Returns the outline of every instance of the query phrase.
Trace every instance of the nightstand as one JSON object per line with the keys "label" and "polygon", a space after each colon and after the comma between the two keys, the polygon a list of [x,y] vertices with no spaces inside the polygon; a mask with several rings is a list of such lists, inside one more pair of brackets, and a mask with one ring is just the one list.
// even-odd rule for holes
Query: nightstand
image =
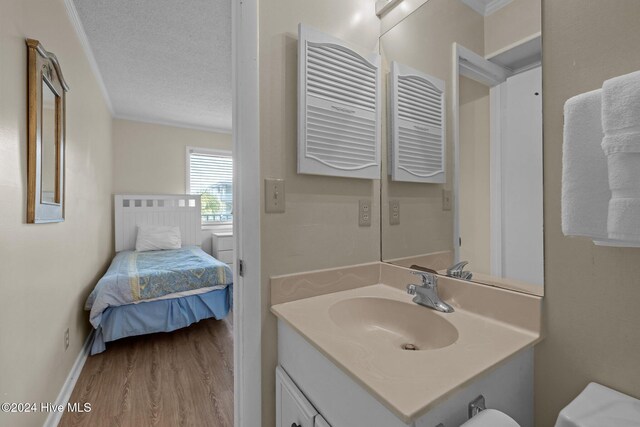
{"label": "nightstand", "polygon": [[233,232],[212,232],[212,255],[217,259],[229,265],[233,271],[234,267],[234,243]]}

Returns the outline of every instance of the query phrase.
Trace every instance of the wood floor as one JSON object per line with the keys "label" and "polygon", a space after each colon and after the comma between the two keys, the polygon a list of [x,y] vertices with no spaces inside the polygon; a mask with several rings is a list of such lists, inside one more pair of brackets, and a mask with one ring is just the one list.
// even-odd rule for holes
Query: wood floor
{"label": "wood floor", "polygon": [[170,333],[162,333],[124,339],[108,344],[105,352],[88,358],[75,387],[69,402],[90,403],[93,410],[87,413],[64,413],[59,427],[80,426],[100,427],[105,426],[137,427],[154,426],[166,427],[181,426],[233,427],[233,343],[231,313],[226,320],[219,321],[212,319],[204,320],[187,328]]}

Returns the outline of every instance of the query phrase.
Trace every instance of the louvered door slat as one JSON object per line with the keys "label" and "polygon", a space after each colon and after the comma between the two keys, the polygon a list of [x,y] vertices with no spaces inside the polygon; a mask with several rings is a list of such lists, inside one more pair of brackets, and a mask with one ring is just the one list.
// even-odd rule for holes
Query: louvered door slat
{"label": "louvered door slat", "polygon": [[300,24],[299,31],[299,100],[298,172],[302,173],[372,179],[379,179],[380,151],[380,58],[376,53],[365,58],[343,42]]}
{"label": "louvered door slat", "polygon": [[422,182],[427,183],[445,183],[445,101],[444,82],[436,78],[393,61],[391,65],[391,76],[389,88],[391,105],[390,144],[390,173],[394,181]]}

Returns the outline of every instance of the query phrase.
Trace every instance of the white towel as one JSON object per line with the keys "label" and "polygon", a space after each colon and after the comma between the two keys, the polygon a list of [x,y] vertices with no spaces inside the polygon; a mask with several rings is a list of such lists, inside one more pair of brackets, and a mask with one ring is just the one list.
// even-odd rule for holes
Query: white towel
{"label": "white towel", "polygon": [[608,204],[611,196],[607,175],[607,159],[601,148],[603,135],[601,113],[602,90],[597,90],[578,95],[565,102],[564,111],[563,172],[562,177],[562,230],[565,235],[583,236],[598,240],[607,238],[607,218]]}
{"label": "white towel", "polygon": [[604,132],[602,148],[607,157],[609,186],[611,191],[611,198],[608,205],[608,219],[607,224],[608,238],[628,242],[640,244],[640,71],[605,81],[603,85],[602,104],[602,120]]}
{"label": "white towel", "polygon": [[640,71],[607,80],[603,83],[602,118],[604,133],[608,135],[612,132],[620,132],[626,129],[640,129]]}

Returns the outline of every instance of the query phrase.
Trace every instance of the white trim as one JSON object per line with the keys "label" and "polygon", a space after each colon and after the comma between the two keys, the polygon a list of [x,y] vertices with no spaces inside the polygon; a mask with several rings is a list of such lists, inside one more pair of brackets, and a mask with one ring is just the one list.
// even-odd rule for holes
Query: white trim
{"label": "white trim", "polygon": [[[236,250],[234,264],[238,267],[234,269],[234,312],[234,423],[236,427],[257,427],[262,425],[262,338],[262,314],[260,240],[260,223],[261,207],[259,87],[258,0],[232,1],[232,68],[233,100],[234,212],[236,216],[233,227]],[[244,275],[239,276],[239,259],[244,261]]]}
{"label": "white trim", "polygon": [[404,0],[377,0],[375,4],[375,11],[376,15],[380,18]]}
{"label": "white trim", "polygon": [[503,277],[503,239],[502,235],[503,225],[503,196],[502,173],[503,157],[502,148],[504,129],[505,124],[503,120],[504,114],[503,109],[506,105],[506,86],[502,84],[490,88],[490,201],[490,260],[491,276]]}
{"label": "white trim", "polygon": [[491,15],[493,13],[506,6],[514,0],[495,0],[491,2],[485,7],[485,16]]}
{"label": "white trim", "polygon": [[490,87],[495,86],[505,81],[511,74],[509,70],[493,63],[461,45],[457,44],[457,53],[459,60],[459,74],[472,79]]}
{"label": "white trim", "polygon": [[459,168],[459,84],[460,60],[458,52],[458,44],[453,42],[452,49],[452,89],[451,93],[452,99],[453,142],[453,164],[452,183],[453,189],[452,193],[453,225],[453,253],[454,263],[458,263],[460,256],[460,228],[458,212],[459,212],[459,178],[458,174]]}
{"label": "white trim", "polygon": [[479,14],[484,16],[488,16],[495,12],[504,7],[514,0],[494,0],[485,5],[484,2],[477,0],[462,0],[464,4],[465,4],[471,8]]}
{"label": "white trim", "polygon": [[[85,341],[64,383],[55,401],[56,406],[61,405],[66,406],[70,398],[80,374],[89,354],[95,331],[92,329]],[[42,427],[56,427],[59,423],[65,411],[60,412],[56,411],[51,411]]]}
{"label": "white trim", "polygon": [[89,42],[86,33],[82,24],[73,0],[64,0],[65,7],[69,18],[79,40],[91,69],[95,77],[106,104],[112,116],[114,116],[114,109],[103,78],[98,66]]}
{"label": "white trim", "polygon": [[168,120],[154,119],[139,116],[117,114],[113,116],[114,119],[130,121],[172,127],[181,128],[212,133],[231,134],[232,130],[228,128],[220,128],[187,124]]}
{"label": "white trim", "polygon": [[526,43],[538,38],[541,38],[541,32],[537,32],[520,40],[510,44],[502,48],[487,55],[485,55],[485,59],[490,60],[501,54],[506,52]]}

